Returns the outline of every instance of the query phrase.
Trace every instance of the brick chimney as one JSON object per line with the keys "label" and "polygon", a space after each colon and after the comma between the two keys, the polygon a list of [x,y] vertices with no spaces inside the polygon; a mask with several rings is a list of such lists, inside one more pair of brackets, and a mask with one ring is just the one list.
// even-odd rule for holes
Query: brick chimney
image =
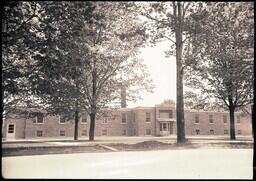
{"label": "brick chimney", "polygon": [[126,108],[127,104],[126,103],[126,89],[123,85],[121,88],[121,108]]}

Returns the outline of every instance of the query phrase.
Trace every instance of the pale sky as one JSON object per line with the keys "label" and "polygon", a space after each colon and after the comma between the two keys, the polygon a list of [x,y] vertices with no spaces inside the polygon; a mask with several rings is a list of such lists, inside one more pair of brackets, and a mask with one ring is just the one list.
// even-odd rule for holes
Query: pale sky
{"label": "pale sky", "polygon": [[153,106],[162,102],[166,99],[171,99],[175,101],[176,103],[176,61],[174,56],[167,58],[166,59],[164,51],[168,50],[169,45],[168,42],[163,42],[153,47],[147,47],[142,50],[140,55],[138,56],[143,59],[145,64],[146,64],[151,77],[150,77],[153,81],[155,85],[156,88],[155,88],[153,93],[143,93],[141,94],[142,100],[139,100],[135,103],[131,102],[127,102],[128,106],[128,107],[145,106]]}

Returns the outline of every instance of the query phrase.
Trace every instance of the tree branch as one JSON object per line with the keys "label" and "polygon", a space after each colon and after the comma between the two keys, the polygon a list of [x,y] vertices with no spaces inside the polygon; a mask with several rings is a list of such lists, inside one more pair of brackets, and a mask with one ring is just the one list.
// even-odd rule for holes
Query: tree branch
{"label": "tree branch", "polygon": [[183,13],[184,11],[184,15],[185,17],[185,13],[189,7],[191,3],[192,2],[188,2],[185,7]]}
{"label": "tree branch", "polygon": [[168,23],[168,20],[167,22],[162,20],[159,20],[153,17],[148,14],[141,14],[142,16],[147,17],[147,18],[155,21],[162,24],[163,25],[164,25],[170,28],[171,27]]}

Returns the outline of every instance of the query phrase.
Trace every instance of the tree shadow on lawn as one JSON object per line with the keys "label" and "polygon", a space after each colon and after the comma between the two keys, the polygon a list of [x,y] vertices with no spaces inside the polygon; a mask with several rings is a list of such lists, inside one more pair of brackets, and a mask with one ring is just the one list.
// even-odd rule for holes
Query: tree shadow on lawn
{"label": "tree shadow on lawn", "polygon": [[[117,143],[109,143],[103,144],[116,149],[119,151],[141,151],[164,150],[190,149],[211,148],[226,148],[231,149],[229,148],[240,149],[249,149],[253,148],[253,143],[196,143],[192,143],[188,141],[182,144],[178,143],[166,143],[159,141],[145,141],[133,144]],[[88,145],[74,146],[70,145],[58,146],[59,147],[54,146],[50,146],[28,147],[22,147],[2,148],[2,156],[14,156],[33,155],[56,154],[62,154],[83,153],[87,153],[106,152],[110,152],[112,151],[97,144],[93,145]]]}

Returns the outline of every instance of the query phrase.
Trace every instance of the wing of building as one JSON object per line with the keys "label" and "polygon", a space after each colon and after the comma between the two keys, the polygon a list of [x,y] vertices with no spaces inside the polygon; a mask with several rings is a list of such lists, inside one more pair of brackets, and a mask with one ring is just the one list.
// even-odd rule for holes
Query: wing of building
{"label": "wing of building", "polygon": [[[164,102],[164,103],[150,107],[121,108],[119,109],[108,110],[106,114],[100,116],[96,119],[95,136],[157,136],[176,135],[176,114],[175,105],[170,102]],[[19,116],[16,114],[11,114],[3,121],[2,128],[2,139],[20,139],[39,138],[43,137],[46,138],[73,137],[74,131],[74,120],[67,120],[59,116],[54,116],[46,115],[46,113],[38,110],[33,110],[34,116]],[[229,136],[229,112],[216,112],[192,110],[185,110],[185,129],[186,135],[225,135]],[[243,114],[242,112],[235,112],[235,126],[237,135],[252,135],[252,131],[251,116],[247,114]],[[79,137],[88,137],[90,124],[89,116],[85,113],[81,115],[79,123]]]}

